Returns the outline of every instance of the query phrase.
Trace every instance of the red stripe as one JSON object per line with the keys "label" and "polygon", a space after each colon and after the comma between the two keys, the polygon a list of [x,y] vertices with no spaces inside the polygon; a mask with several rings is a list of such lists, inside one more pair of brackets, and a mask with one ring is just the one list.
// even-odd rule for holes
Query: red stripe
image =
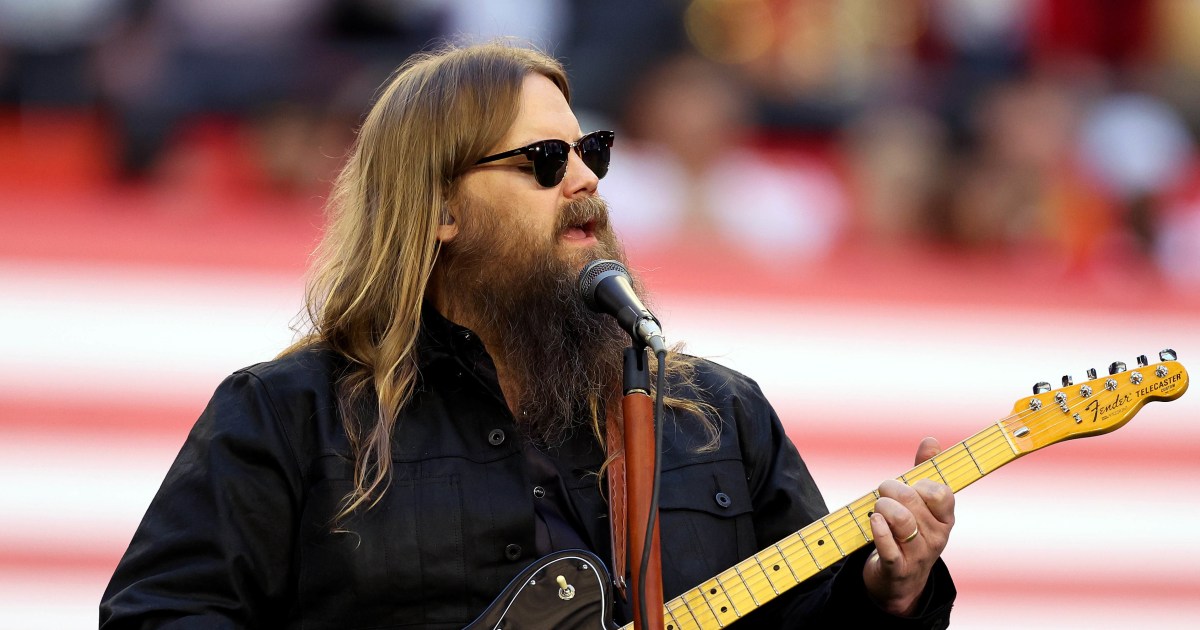
{"label": "red stripe", "polygon": [[[819,261],[791,261],[732,250],[720,252],[718,265],[708,244],[666,241],[651,249],[630,251],[631,262],[651,289],[696,295],[753,296],[781,301],[826,300],[878,303],[915,302],[978,307],[1085,308],[1092,312],[1124,313],[1139,304],[1153,304],[1156,313],[1178,313],[1193,319],[1200,308],[1200,293],[1186,293],[1168,286],[1156,273],[1077,269],[1048,275],[1041,270],[1058,268],[1057,261],[1039,260],[1035,250],[1019,259],[973,256],[929,247],[880,251],[877,245],[847,246]],[[150,266],[187,266],[239,270],[271,270],[302,273],[322,230],[321,199],[256,196],[216,196],[138,189],[75,193],[4,190],[0,239],[0,259],[83,263],[98,262]]]}
{"label": "red stripe", "polygon": [[145,437],[185,436],[200,413],[202,408],[165,407],[148,404],[111,404],[82,401],[28,401],[8,399],[0,391],[0,431],[35,431],[49,441],[56,434],[69,435],[82,431],[99,431],[112,436],[112,441],[122,441],[121,434],[134,434]]}
{"label": "red stripe", "polygon": [[[965,572],[952,566],[951,571],[957,589],[961,595],[957,605],[961,607],[971,607],[974,602],[986,601],[997,602],[1010,602],[1018,609],[1021,602],[1040,599],[1053,599],[1060,602],[1064,607],[1075,608],[1083,601],[1094,600],[1140,605],[1155,601],[1177,605],[1181,601],[1193,602],[1200,587],[1200,580],[1145,580],[1115,579],[1111,576],[1090,576],[1073,573],[1046,573],[1039,571],[1024,572],[1018,577],[1005,578],[1008,574],[998,574],[983,567],[969,567],[979,569],[979,573]],[[1114,574],[1120,573],[1122,567],[1114,567]]]}
{"label": "red stripe", "polygon": [[312,205],[271,199],[204,199],[184,198],[171,200],[148,193],[59,195],[31,194],[5,190],[4,229],[0,231],[0,258],[54,262],[101,262],[153,266],[195,266],[234,270],[276,270],[301,273],[320,234],[321,217]]}
{"label": "red stripe", "polygon": [[[0,431],[35,431],[49,441],[55,434],[67,437],[85,432],[100,434],[118,444],[134,439],[183,440],[202,410],[202,405],[159,406],[151,404],[78,401],[32,401],[9,398],[0,393]],[[1132,466],[1196,468],[1196,439],[1170,439],[1171,433],[1163,429],[1151,432],[1144,430],[1098,436],[1094,439],[1068,441],[1053,446],[1053,455],[1034,454],[1026,465],[1062,467],[1092,466],[1098,461],[1120,462]],[[860,431],[846,431],[855,423],[853,418],[822,414],[822,423],[788,423],[786,429],[803,454],[824,459],[852,459],[885,462],[909,462],[923,434],[908,426],[871,427]],[[973,432],[965,428],[961,435],[938,435],[943,447],[949,447]],[[933,422],[938,427],[946,424]]]}
{"label": "red stripe", "polygon": [[[1049,446],[1046,453],[1033,452],[1022,465],[1039,465],[1089,468],[1102,461],[1122,462],[1130,466],[1140,465],[1152,470],[1170,466],[1185,469],[1200,469],[1200,461],[1196,457],[1200,444],[1195,438],[1173,439],[1170,431],[1162,431],[1101,435],[1086,439],[1066,441]],[[868,460],[910,462],[920,441],[926,435],[915,428],[870,429],[850,431],[851,419],[828,418],[828,425],[820,427],[792,424],[785,426],[788,433],[803,455],[817,453],[826,458],[850,456],[858,460]],[[973,433],[965,430],[961,435],[937,436],[942,447],[948,448]]]}
{"label": "red stripe", "polygon": [[58,552],[47,549],[30,550],[26,549],[0,548],[0,574],[26,574],[33,571],[50,573],[55,572],[65,572],[70,573],[85,572],[108,575],[114,571],[125,549],[123,544],[119,549],[107,552],[81,551],[74,549],[67,552]]}
{"label": "red stripe", "polygon": [[[1053,598],[1068,606],[1078,605],[1081,601],[1100,600],[1144,603],[1150,601],[1169,602],[1192,601],[1200,588],[1200,581],[1175,579],[1129,579],[1113,580],[1110,576],[1069,573],[1071,579],[1064,579],[1068,571],[1028,571],[1017,576],[1007,572],[997,572],[982,566],[957,563],[951,569],[957,589],[962,594],[961,607],[970,607],[972,601],[1009,601],[1029,603],[1031,599]],[[19,575],[29,581],[36,581],[36,575],[88,573],[97,576],[108,576],[115,570],[121,554],[57,553],[50,551],[31,552],[0,548],[0,575]]]}

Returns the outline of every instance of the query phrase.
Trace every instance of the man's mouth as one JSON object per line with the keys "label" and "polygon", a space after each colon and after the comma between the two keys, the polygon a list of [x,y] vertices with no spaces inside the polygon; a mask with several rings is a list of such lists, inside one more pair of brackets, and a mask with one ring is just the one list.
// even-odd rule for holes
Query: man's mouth
{"label": "man's mouth", "polygon": [[562,235],[564,239],[574,241],[585,240],[594,238],[597,227],[597,221],[593,219],[585,222],[567,226],[563,231]]}

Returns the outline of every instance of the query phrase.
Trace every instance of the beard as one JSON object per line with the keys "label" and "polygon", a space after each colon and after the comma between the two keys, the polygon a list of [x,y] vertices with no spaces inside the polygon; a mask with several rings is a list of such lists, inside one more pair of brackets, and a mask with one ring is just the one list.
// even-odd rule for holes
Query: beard
{"label": "beard", "polygon": [[[603,258],[624,261],[624,254],[610,226],[606,204],[595,196],[569,202],[562,208],[556,228],[548,237],[501,224],[502,213],[477,201],[467,204],[458,236],[439,253],[437,287],[450,311],[470,324],[488,343],[488,350],[517,387],[519,398],[515,403],[518,426],[538,445],[556,446],[581,424],[590,424],[593,411],[603,417],[605,403],[613,399],[623,371],[623,350],[630,345],[630,337],[611,316],[591,312],[577,292],[577,275],[588,261]],[[587,248],[565,247],[560,236],[579,225],[588,227],[598,242]]]}

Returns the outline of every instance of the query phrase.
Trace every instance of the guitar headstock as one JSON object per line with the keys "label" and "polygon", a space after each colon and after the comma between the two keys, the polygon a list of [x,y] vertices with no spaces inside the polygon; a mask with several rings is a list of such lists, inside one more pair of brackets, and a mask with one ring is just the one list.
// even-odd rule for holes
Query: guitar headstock
{"label": "guitar headstock", "polygon": [[1051,391],[1049,383],[1037,383],[1034,395],[1017,401],[1011,415],[1001,422],[1005,432],[1021,452],[1032,451],[1061,441],[1106,433],[1121,427],[1148,402],[1175,400],[1187,390],[1189,381],[1188,373],[1177,360],[1174,350],[1162,350],[1157,363],[1149,363],[1144,355],[1139,357],[1135,368],[1128,370],[1123,362],[1112,363],[1107,376],[1097,377],[1095,370],[1088,370],[1089,381],[1073,384],[1069,377],[1063,377],[1063,387]]}

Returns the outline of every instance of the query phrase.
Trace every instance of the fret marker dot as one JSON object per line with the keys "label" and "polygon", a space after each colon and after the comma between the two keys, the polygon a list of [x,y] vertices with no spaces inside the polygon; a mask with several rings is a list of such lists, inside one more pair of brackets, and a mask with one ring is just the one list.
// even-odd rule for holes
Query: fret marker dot
{"label": "fret marker dot", "polygon": [[709,593],[714,595],[717,593],[717,589],[716,588],[712,588]]}
{"label": "fret marker dot", "polygon": [[728,611],[727,607],[722,606],[720,610],[721,610],[722,613],[726,613]]}
{"label": "fret marker dot", "polygon": [[779,571],[780,569],[779,565],[774,565],[773,568],[774,571]]}
{"label": "fret marker dot", "polygon": [[820,541],[819,539],[817,543],[818,545],[819,546],[824,545],[824,540],[822,539]]}

